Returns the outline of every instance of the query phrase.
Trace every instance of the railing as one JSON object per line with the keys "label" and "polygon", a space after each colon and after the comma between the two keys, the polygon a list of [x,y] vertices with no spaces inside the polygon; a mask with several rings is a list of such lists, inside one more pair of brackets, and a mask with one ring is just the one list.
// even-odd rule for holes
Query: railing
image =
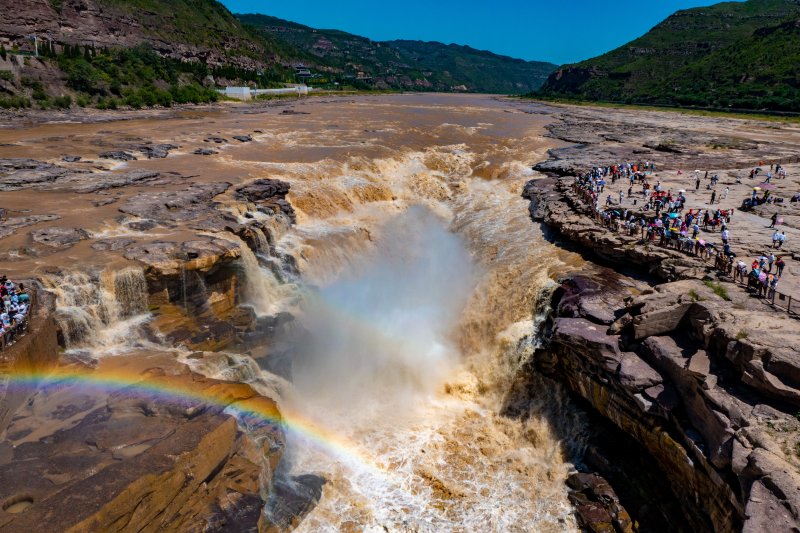
{"label": "railing", "polygon": [[777,308],[784,308],[788,314],[792,314],[792,305],[793,299],[791,295],[784,294],[777,291],[772,291],[771,305]]}

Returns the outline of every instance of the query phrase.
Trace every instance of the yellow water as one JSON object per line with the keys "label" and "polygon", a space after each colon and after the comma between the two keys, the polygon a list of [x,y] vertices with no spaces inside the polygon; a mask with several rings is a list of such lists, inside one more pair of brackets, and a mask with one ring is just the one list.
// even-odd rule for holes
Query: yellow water
{"label": "yellow water", "polygon": [[[249,281],[256,302],[250,302],[260,311],[276,312],[282,301],[305,302],[301,319],[314,339],[311,345],[298,347],[306,362],[280,402],[288,409],[298,410],[347,442],[354,453],[336,455],[292,435],[286,463],[291,474],[317,473],[327,480],[320,503],[299,526],[300,531],[556,531],[576,529],[563,482],[571,466],[565,450],[580,443],[584,425],[557,391],[541,386],[522,401],[529,415],[520,420],[499,415],[519,365],[531,353],[537,315],[555,277],[584,266],[579,257],[549,244],[529,216],[520,190],[554,141],[544,137],[548,116],[523,112],[529,105],[483,96],[399,95],[298,103],[309,115],[280,115],[280,110],[237,106],[222,110],[102,124],[59,124],[0,131],[0,142],[15,141],[14,155],[56,160],[63,152],[95,158],[98,140],[131,137],[180,144],[182,148],[165,160],[134,161],[125,166],[179,173],[183,177],[160,187],[177,190],[189,182],[228,181],[236,185],[260,177],[281,178],[293,185],[289,198],[298,213],[298,225],[282,234],[277,249],[296,258],[302,275],[292,288],[276,287],[274,279]],[[105,196],[7,192],[9,202],[28,207],[36,214],[59,214],[59,225],[78,225],[98,235],[126,234],[118,219],[117,204],[94,209],[91,221],[85,215],[86,205]],[[69,250],[28,257],[17,253],[25,239],[15,236],[4,240],[0,253],[16,258],[10,272],[40,273],[52,265],[76,264],[101,269],[118,258],[112,253],[98,254],[84,242]],[[116,346],[120,338],[106,327],[129,327],[100,293],[90,295],[96,308],[83,320],[102,342]],[[221,146],[219,155],[207,157],[190,155],[208,134],[228,136],[258,129],[253,143]],[[140,240],[182,238],[190,229],[180,225],[133,236]],[[249,258],[249,276],[271,276]],[[121,201],[146,187],[114,191]],[[124,288],[101,279],[98,286],[124,292]],[[77,298],[58,288],[63,303]],[[11,148],[0,146],[0,157],[9,156]],[[291,298],[292,290],[304,291],[303,298]],[[80,287],[85,280],[75,278],[70,284]],[[116,312],[117,321],[102,318]]]}

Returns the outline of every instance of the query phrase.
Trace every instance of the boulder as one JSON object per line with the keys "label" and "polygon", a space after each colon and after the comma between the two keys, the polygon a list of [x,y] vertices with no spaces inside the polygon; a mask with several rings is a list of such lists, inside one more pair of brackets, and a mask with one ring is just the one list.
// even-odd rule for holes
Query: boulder
{"label": "boulder", "polygon": [[290,184],[281,180],[269,179],[258,179],[242,187],[236,189],[238,197],[246,201],[256,203],[275,198],[285,198],[290,189]]}
{"label": "boulder", "polygon": [[171,144],[159,144],[155,145],[142,145],[138,147],[138,150],[145,155],[148,159],[159,158],[166,158],[170,150],[178,149],[178,146]]}
{"label": "boulder", "polygon": [[607,335],[603,327],[581,318],[557,318],[554,323],[553,332],[553,340],[589,358],[606,370],[615,373],[622,359],[622,355],[619,348],[619,337]]}
{"label": "boulder", "polygon": [[622,386],[632,391],[639,392],[653,387],[664,382],[662,375],[635,353],[629,352],[624,352],[622,357],[618,372],[619,380]]}
{"label": "boulder", "polygon": [[105,159],[111,159],[125,162],[129,161],[138,160],[135,156],[125,151],[107,151],[99,154],[99,157]]}

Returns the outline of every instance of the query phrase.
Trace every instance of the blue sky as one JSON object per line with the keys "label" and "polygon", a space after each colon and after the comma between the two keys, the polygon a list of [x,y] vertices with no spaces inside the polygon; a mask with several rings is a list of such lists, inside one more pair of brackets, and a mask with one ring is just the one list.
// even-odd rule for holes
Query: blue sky
{"label": "blue sky", "polygon": [[476,48],[530,60],[544,60],[560,64],[582,60],[603,53],[638,37],[676,10],[714,4],[715,0],[479,0],[403,0],[399,2],[352,0],[221,0],[231,11],[241,13],[264,13],[319,28],[338,29],[365,36],[374,40],[407,39],[432,40],[448,43],[467,44]]}

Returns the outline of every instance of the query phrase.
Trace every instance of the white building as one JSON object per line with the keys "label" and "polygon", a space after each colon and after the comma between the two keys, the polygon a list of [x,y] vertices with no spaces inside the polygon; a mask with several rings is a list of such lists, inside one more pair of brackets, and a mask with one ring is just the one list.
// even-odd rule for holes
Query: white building
{"label": "white building", "polygon": [[265,95],[308,95],[311,89],[305,85],[293,85],[288,87],[275,89],[252,89],[249,87],[226,87],[217,91],[227,97],[240,100],[247,101],[258,96]]}

